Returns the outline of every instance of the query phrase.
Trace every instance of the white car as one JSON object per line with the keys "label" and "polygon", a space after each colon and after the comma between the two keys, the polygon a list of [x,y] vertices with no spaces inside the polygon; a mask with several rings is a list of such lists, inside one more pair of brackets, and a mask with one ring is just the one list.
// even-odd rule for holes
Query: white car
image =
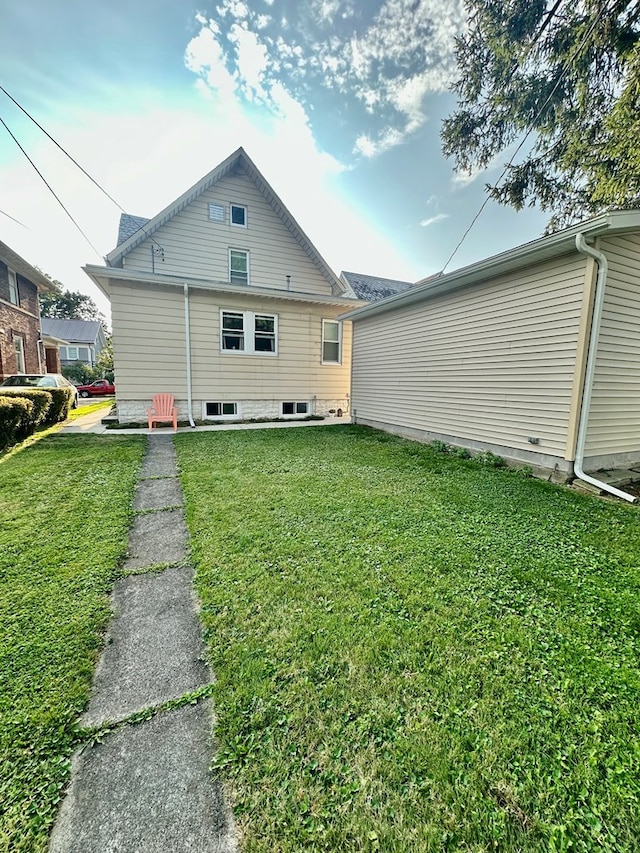
{"label": "white car", "polygon": [[70,381],[60,374],[52,373],[45,374],[17,374],[6,377],[0,384],[0,390],[4,387],[16,389],[52,388],[54,387],[69,388],[73,390],[72,408],[77,408],[79,403],[79,397],[77,389]]}

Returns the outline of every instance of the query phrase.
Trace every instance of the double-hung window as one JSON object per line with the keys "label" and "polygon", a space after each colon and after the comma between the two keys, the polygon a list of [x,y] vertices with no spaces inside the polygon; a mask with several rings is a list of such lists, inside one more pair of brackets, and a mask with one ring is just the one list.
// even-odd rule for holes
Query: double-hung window
{"label": "double-hung window", "polygon": [[8,271],[9,299],[10,302],[14,305],[19,305],[19,294],[17,282],[17,277],[15,271],[9,268]]}
{"label": "double-hung window", "polygon": [[277,355],[277,315],[247,311],[233,311],[221,310],[221,348],[223,352],[240,352],[251,355]]}
{"label": "double-hung window", "polygon": [[14,335],[13,339],[16,364],[16,372],[24,374],[26,371],[25,358],[24,341],[21,336]]}
{"label": "double-hung window", "polygon": [[246,250],[233,249],[229,249],[229,280],[231,284],[235,284],[248,285],[249,281],[249,254]]}
{"label": "double-hung window", "polygon": [[341,364],[341,324],[339,321],[327,320],[322,320],[322,364]]}

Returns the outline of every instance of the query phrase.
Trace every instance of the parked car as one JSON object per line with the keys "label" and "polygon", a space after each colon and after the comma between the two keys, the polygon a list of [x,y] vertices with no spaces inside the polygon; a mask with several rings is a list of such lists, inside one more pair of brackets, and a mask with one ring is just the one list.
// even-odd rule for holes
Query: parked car
{"label": "parked car", "polygon": [[69,388],[73,390],[72,408],[77,408],[79,403],[79,393],[75,386],[61,374],[51,373],[45,374],[17,374],[6,377],[0,384],[0,388],[5,387],[16,389],[26,389],[41,388],[45,389],[54,387]]}
{"label": "parked car", "polygon": [[115,388],[114,384],[109,382],[105,379],[100,379],[89,384],[76,386],[81,397],[85,398],[92,396],[115,395]]}

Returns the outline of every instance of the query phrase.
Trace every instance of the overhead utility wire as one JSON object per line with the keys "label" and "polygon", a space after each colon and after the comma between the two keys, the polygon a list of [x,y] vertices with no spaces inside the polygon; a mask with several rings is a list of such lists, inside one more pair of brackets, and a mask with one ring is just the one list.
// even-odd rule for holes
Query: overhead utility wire
{"label": "overhead utility wire", "polygon": [[[56,146],[112,203],[116,205],[121,212],[127,215],[126,211],[119,202],[112,197],[66,150],[4,87],[0,83],[0,91],[4,93]],[[144,229],[144,225],[139,227],[155,245],[159,247],[157,241]],[[11,134],[17,144],[17,140]]]}
{"label": "overhead utility wire", "polygon": [[[546,107],[569,69],[570,65],[586,45],[592,33],[607,9],[605,4],[592,22],[582,41],[571,56],[567,60],[555,85],[545,101],[531,122],[525,135],[508,161],[496,182],[496,188],[506,174],[513,161],[533,131],[535,123]],[[442,276],[489,202],[491,198],[488,194],[440,272]],[[542,27],[524,58],[527,58],[533,46],[538,40],[542,31],[549,22],[550,18],[548,15]],[[556,2],[554,9],[558,7],[560,2]]]}
{"label": "overhead utility wire", "polygon": [[11,131],[2,117],[0,117],[0,121],[41,179],[46,186],[78,230],[98,256],[101,257],[100,253],[80,226],[73,216],[66,207],[31,159],[25,150]]}

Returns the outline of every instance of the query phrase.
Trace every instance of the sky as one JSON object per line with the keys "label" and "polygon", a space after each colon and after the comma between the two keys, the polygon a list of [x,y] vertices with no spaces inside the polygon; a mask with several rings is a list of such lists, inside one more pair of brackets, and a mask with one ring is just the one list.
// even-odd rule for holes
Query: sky
{"label": "sky", "polygon": [[[484,183],[497,180],[508,154],[483,173],[459,174],[440,151],[440,122],[456,108],[450,85],[457,75],[453,41],[465,28],[463,0],[204,0],[198,5],[180,0],[3,0],[0,33],[0,85],[57,141],[59,148],[1,91],[0,95],[0,240],[69,289],[87,294],[109,319],[109,303],[81,269],[83,264],[99,264],[115,246],[120,212],[151,218],[242,145],[332,268],[414,282],[442,269],[485,199]],[[448,267],[450,271],[541,236],[547,216],[534,208],[518,212],[490,201]],[[94,184],[60,149],[72,156],[93,179]]]}

